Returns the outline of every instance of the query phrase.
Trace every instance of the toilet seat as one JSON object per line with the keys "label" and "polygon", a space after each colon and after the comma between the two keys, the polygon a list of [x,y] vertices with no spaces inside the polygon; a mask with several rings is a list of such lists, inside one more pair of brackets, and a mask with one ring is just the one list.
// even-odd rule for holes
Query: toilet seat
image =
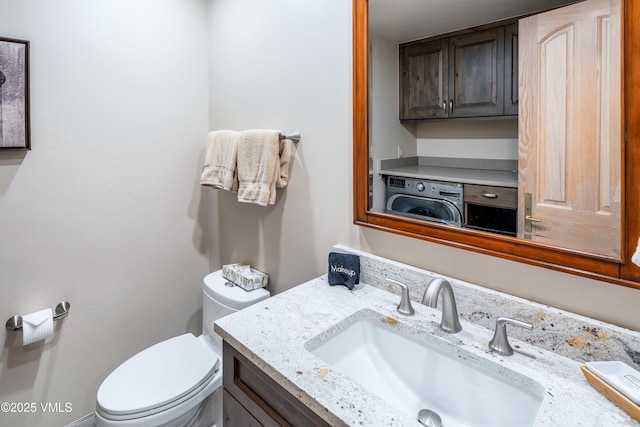
{"label": "toilet seat", "polygon": [[125,420],[143,417],[165,411],[193,397],[208,385],[220,368],[220,357],[215,351],[193,335],[188,333],[167,340],[146,349],[126,361],[113,371],[102,383],[97,394],[97,411],[102,417],[113,420]]}

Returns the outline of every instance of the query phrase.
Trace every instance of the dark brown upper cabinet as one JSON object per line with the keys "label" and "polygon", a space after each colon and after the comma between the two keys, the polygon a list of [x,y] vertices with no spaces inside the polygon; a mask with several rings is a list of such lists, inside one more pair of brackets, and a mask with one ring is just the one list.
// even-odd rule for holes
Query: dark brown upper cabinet
{"label": "dark brown upper cabinet", "polygon": [[488,28],[463,31],[400,45],[399,51],[401,76],[400,81],[400,120],[416,120],[473,117],[486,117],[510,115],[517,115],[518,111],[517,99],[518,95],[517,24],[510,23]]}

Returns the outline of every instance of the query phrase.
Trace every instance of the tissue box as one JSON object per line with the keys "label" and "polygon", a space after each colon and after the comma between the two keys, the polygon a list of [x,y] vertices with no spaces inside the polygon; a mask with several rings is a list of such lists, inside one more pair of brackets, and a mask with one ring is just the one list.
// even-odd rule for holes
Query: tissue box
{"label": "tissue box", "polygon": [[235,264],[223,265],[222,273],[223,277],[248,291],[267,286],[268,284],[268,275],[262,272],[252,268],[248,265]]}

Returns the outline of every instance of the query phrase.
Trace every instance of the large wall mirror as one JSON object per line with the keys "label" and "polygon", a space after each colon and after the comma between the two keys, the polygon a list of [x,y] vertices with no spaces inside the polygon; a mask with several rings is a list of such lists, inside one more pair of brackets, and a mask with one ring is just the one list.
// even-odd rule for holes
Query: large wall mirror
{"label": "large wall mirror", "polygon": [[640,221],[636,213],[640,200],[640,65],[638,60],[640,9],[632,0],[454,0],[447,2],[432,0],[353,0],[354,216],[355,224],[640,289],[640,268],[631,261],[640,235]]}

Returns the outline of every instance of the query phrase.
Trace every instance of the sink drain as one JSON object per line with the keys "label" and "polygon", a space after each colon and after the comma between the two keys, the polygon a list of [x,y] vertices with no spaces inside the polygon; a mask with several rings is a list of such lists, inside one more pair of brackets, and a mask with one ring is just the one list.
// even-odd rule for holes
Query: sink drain
{"label": "sink drain", "polygon": [[430,427],[442,427],[442,420],[440,416],[434,411],[427,409],[421,409],[418,414],[418,421],[425,426]]}

